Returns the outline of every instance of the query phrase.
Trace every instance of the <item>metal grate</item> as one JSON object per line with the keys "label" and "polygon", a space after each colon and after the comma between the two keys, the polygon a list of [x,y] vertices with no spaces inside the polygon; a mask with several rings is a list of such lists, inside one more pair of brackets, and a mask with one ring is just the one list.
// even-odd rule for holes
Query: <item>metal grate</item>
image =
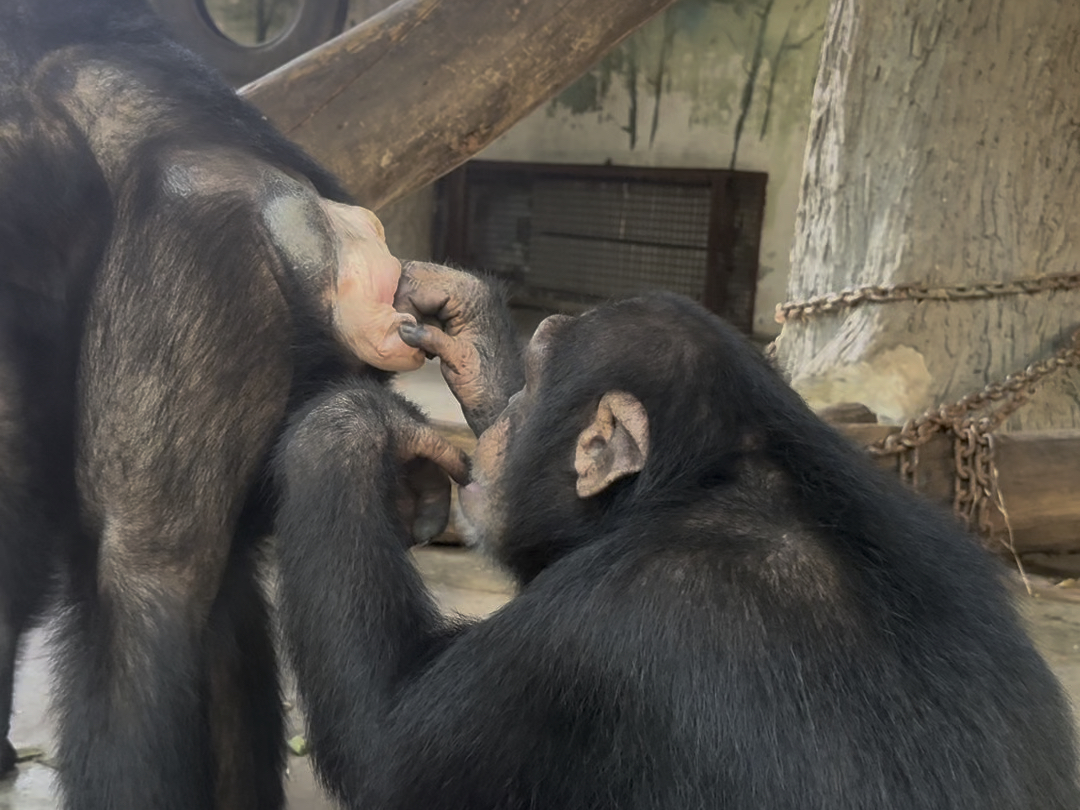
{"label": "metal grate", "polygon": [[435,244],[443,244],[443,259],[491,271],[512,280],[516,299],[561,308],[658,289],[675,291],[700,301],[746,331],[751,330],[766,176],[759,173],[547,165],[474,161],[449,176],[442,186],[440,224]]}

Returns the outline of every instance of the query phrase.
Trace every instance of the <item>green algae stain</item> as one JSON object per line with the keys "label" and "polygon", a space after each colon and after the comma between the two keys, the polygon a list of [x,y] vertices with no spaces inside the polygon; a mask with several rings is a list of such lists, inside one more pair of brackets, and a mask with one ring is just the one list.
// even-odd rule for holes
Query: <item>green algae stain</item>
{"label": "green algae stain", "polygon": [[[652,22],[637,31],[549,104],[547,114],[594,115],[608,121],[615,90],[623,98],[621,118],[631,149],[653,147],[664,112],[664,95],[679,93],[689,111],[685,125],[692,128],[716,127],[733,134],[737,126],[741,139],[783,136],[804,124],[817,64],[827,0],[681,0]],[[643,141],[638,135],[642,129],[650,135]]]}
{"label": "green algae stain", "polygon": [[586,74],[563,91],[555,100],[555,104],[566,108],[573,114],[582,114],[588,112],[599,112],[602,108],[602,96],[600,92],[600,82],[596,73],[591,72]]}

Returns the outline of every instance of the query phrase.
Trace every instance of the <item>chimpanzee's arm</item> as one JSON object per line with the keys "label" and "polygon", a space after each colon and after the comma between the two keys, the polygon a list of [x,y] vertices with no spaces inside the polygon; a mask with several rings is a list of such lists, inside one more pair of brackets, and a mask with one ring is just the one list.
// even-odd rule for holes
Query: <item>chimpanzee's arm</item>
{"label": "chimpanzee's arm", "polygon": [[[296,419],[287,434],[276,466],[282,493],[276,529],[279,538],[283,627],[311,729],[310,740],[319,772],[338,795],[355,802],[363,798],[372,775],[362,765],[381,734],[402,683],[421,670],[459,628],[443,620],[407,553],[413,541],[402,517],[411,495],[404,462],[414,455],[416,442],[427,440],[439,452],[456,453],[447,445],[441,449],[415,409],[395,394],[373,382],[358,381],[348,390],[342,389],[320,398]],[[448,456],[441,465],[465,473],[464,458]]]}
{"label": "chimpanzee's arm", "polygon": [[[633,696],[642,673],[624,663],[641,646],[639,614],[653,620],[658,601],[649,594],[628,597],[649,604],[628,606],[623,586],[597,586],[603,579],[588,551],[545,583],[540,580],[487,621],[467,626],[442,620],[409,555],[410,537],[399,511],[404,463],[431,431],[399,397],[377,386],[361,383],[318,399],[288,432],[276,464],[282,492],[278,522],[283,626],[306,711],[314,763],[323,780],[349,807],[467,809],[568,806],[566,789],[579,801],[596,774],[612,766],[596,757],[618,757],[621,769],[635,775],[646,770],[632,747],[617,745],[623,722],[637,722]],[[565,779],[536,776],[561,772]],[[610,779],[597,788],[610,791]]]}
{"label": "chimpanzee's arm", "polygon": [[403,265],[395,307],[419,318],[433,318],[440,322],[441,329],[428,325],[404,326],[399,330],[404,341],[440,358],[443,376],[461,405],[468,424],[479,435],[494,422],[509,400],[525,384],[521,359],[521,343],[500,288],[466,272],[428,263],[410,262]]}

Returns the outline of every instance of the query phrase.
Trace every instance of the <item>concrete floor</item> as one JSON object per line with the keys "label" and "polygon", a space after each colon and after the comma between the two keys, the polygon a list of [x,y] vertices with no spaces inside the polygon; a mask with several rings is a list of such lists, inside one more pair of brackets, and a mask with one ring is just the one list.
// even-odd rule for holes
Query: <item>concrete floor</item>
{"label": "concrete floor", "polygon": [[[54,782],[55,772],[46,759],[54,747],[54,729],[47,712],[48,671],[43,630],[29,638],[17,679],[12,739],[19,749],[41,749],[43,759],[22,764],[16,776],[0,783],[0,810],[45,810],[57,806]],[[501,606],[513,592],[507,579],[471,552],[460,549],[435,546],[417,550],[416,559],[421,572],[444,609],[470,616],[483,616]],[[1018,601],[1033,638],[1071,696],[1075,706],[1080,706],[1080,591],[1074,586],[1061,588],[1044,588],[1035,599],[1018,590]],[[436,361],[401,379],[398,386],[433,418],[446,421],[462,421],[461,411],[444,386]],[[288,805],[291,810],[329,810],[334,806],[314,782],[308,758],[290,756],[288,779]],[[299,733],[301,726],[294,708],[289,712],[293,733]],[[291,690],[286,688],[286,698],[295,703]]]}

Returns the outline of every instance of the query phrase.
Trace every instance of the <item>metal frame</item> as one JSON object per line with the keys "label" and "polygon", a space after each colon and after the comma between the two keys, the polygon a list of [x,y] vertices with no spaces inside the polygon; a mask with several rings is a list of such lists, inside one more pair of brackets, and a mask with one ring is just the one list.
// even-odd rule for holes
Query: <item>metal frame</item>
{"label": "metal frame", "polygon": [[[467,266],[475,265],[475,260],[470,255],[471,236],[468,221],[470,181],[479,180],[506,182],[515,179],[589,179],[598,181],[676,184],[710,188],[709,224],[703,304],[712,311],[729,316],[727,273],[733,265],[732,253],[739,239],[750,240],[754,255],[753,272],[756,281],[761,237],[760,227],[754,233],[738,234],[736,214],[740,207],[740,190],[752,192],[750,198],[761,201],[761,208],[753,212],[757,222],[763,222],[766,173],[708,169],[659,168],[609,165],[555,164],[501,161],[470,161],[440,181],[439,206],[434,227],[433,244],[437,258]],[[752,328],[753,299],[750,301],[751,321],[735,324],[749,332]]]}

